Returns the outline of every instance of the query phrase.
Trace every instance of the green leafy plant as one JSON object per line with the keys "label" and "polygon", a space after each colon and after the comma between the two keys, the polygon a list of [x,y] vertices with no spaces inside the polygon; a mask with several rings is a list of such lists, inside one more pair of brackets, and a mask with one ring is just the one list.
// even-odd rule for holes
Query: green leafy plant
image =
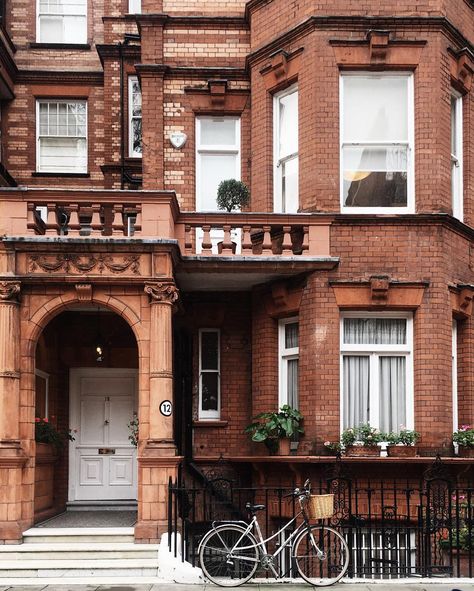
{"label": "green leafy plant", "polygon": [[470,425],[462,425],[458,430],[454,432],[452,438],[454,443],[456,443],[461,446],[474,447],[474,427]]}
{"label": "green leafy plant", "polygon": [[61,431],[57,430],[55,426],[50,423],[48,417],[41,418],[36,416],[35,421],[35,442],[42,443],[53,444],[60,450],[66,440],[74,441],[75,439],[70,429]]}
{"label": "green leafy plant", "polygon": [[420,434],[413,430],[405,429],[401,429],[398,433],[394,432],[390,432],[389,434],[385,435],[385,440],[391,445],[396,445],[413,446],[417,443],[420,438]]}
{"label": "green leafy plant", "polygon": [[372,427],[368,424],[362,424],[357,427],[345,429],[341,435],[341,444],[345,447],[359,443],[365,446],[376,446],[379,442],[384,441],[386,436],[377,429]]}
{"label": "green leafy plant", "polygon": [[337,441],[338,442],[325,441],[323,445],[327,450],[333,454],[337,454],[342,452],[342,446],[341,442]]}
{"label": "green leafy plant", "polygon": [[250,424],[245,428],[245,432],[250,434],[253,441],[258,442],[264,442],[271,449],[277,440],[287,437],[290,438],[297,434],[303,434],[304,430],[301,424],[303,417],[299,411],[287,405],[283,405],[278,412],[271,412],[261,413],[252,418],[255,422]]}
{"label": "green leafy plant", "polygon": [[129,430],[129,434],[128,438],[132,445],[136,447],[138,446],[139,430],[139,421],[138,417],[135,412],[132,419],[127,425]]}
{"label": "green leafy plant", "polygon": [[249,190],[244,183],[235,179],[229,179],[221,182],[218,187],[216,203],[219,209],[229,212],[235,209],[240,209],[248,204],[250,200],[250,195]]}

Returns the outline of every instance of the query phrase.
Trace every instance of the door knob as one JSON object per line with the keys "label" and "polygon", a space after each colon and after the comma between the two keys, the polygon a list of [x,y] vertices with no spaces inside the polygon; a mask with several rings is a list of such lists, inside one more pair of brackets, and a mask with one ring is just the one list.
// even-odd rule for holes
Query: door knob
{"label": "door knob", "polygon": [[108,422],[110,421],[106,420],[104,422],[105,425],[108,425],[110,423]]}

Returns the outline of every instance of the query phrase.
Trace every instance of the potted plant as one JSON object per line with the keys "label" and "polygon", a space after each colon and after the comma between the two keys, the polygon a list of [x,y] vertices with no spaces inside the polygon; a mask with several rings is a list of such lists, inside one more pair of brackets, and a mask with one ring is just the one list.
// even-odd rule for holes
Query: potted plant
{"label": "potted plant", "polygon": [[458,455],[462,457],[474,457],[474,427],[466,424],[461,426],[458,430],[454,432],[452,438],[454,444],[455,442],[458,446]]}
{"label": "potted plant", "polygon": [[47,417],[41,418],[36,416],[35,421],[35,442],[38,444],[45,444],[49,446],[54,447],[56,451],[60,451],[62,449],[63,445],[66,440],[73,441],[75,439],[71,431],[58,431],[56,427],[51,423]]}
{"label": "potted plant", "polygon": [[245,428],[245,432],[250,434],[252,441],[259,442],[263,442],[268,448],[270,453],[274,454],[278,451],[280,455],[289,455],[290,451],[290,439],[296,435],[305,433],[301,423],[303,418],[300,412],[288,405],[283,405],[278,412],[271,412],[261,413],[253,417],[254,422],[249,425]]}
{"label": "potted plant", "polygon": [[234,210],[238,210],[248,205],[250,198],[249,188],[242,182],[235,179],[229,179],[221,182],[218,187],[217,194],[217,205],[219,209],[224,210],[230,213]]}
{"label": "potted plant", "polygon": [[323,445],[324,445],[324,448],[329,455],[334,455],[336,456],[342,452],[343,448],[341,442],[337,441],[338,442],[325,441]]}
{"label": "potted plant", "polygon": [[402,428],[398,433],[392,432],[386,435],[386,441],[388,442],[387,451],[389,457],[414,457],[417,453],[417,448],[415,445],[418,441],[420,437],[419,433],[413,430]]}
{"label": "potted plant", "polygon": [[372,427],[367,423],[354,428],[345,429],[342,433],[341,438],[341,443],[347,456],[380,456],[380,448],[377,444],[385,439],[383,435],[378,429]]}

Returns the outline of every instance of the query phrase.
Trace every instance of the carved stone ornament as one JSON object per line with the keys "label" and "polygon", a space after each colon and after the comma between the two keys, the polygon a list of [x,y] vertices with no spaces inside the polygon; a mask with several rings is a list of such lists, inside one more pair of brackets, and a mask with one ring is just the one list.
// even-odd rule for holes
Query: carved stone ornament
{"label": "carved stone ornament", "polygon": [[187,140],[187,134],[181,131],[175,131],[170,134],[170,142],[175,149],[181,149],[185,144]]}
{"label": "carved stone ornament", "polygon": [[6,301],[10,300],[17,301],[20,291],[20,282],[2,281],[0,284],[0,301]]}
{"label": "carved stone ornament", "polygon": [[40,255],[33,255],[29,257],[29,272],[35,272],[42,271],[50,273],[53,272],[74,273],[75,272],[81,274],[95,272],[100,274],[109,271],[115,274],[119,274],[129,271],[136,275],[140,274],[140,255],[132,255],[122,256],[120,261],[118,257],[110,255],[92,255],[70,254],[61,254],[56,256]]}
{"label": "carved stone ornament", "polygon": [[171,283],[163,283],[149,283],[145,285],[144,289],[145,293],[150,296],[150,303],[163,303],[174,304],[178,300],[179,296],[179,291],[175,285]]}
{"label": "carved stone ornament", "polygon": [[75,287],[78,300],[82,302],[88,302],[92,301],[92,285],[90,284],[76,284]]}

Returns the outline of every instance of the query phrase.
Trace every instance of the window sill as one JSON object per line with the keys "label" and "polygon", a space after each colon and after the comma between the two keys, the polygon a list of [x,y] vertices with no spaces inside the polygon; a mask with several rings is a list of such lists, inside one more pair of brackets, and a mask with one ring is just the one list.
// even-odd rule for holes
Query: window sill
{"label": "window sill", "polygon": [[28,45],[32,49],[43,49],[48,50],[46,49],[65,50],[81,50],[86,51],[91,49],[91,45],[87,43],[83,44],[59,43],[51,43],[33,42]]}
{"label": "window sill", "polygon": [[200,420],[196,421],[193,421],[193,427],[200,428],[223,428],[228,426],[228,421],[218,420]]}
{"label": "window sill", "polygon": [[88,173],[61,172],[33,172],[31,176],[33,177],[37,177],[56,178],[54,177],[63,178],[90,178],[90,174]]}

